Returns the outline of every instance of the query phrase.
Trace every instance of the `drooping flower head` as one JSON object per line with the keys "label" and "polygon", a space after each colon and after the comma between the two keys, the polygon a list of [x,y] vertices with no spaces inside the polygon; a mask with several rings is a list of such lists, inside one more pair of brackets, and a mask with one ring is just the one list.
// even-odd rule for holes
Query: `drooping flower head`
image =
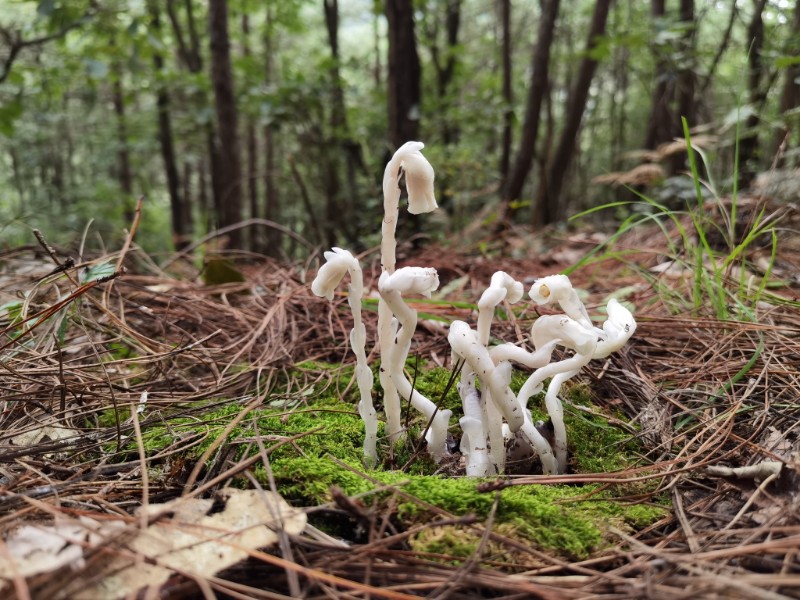
{"label": "drooping flower head", "polygon": [[312,283],[311,289],[314,294],[332,301],[334,291],[350,268],[355,264],[357,267],[357,261],[349,251],[339,248],[333,248],[332,251],[325,251],[324,256],[326,262],[319,270],[317,275]]}
{"label": "drooping flower head", "polygon": [[621,349],[634,333],[637,325],[632,313],[623,305],[617,300],[612,298],[608,303],[607,308],[608,319],[603,323],[603,328],[606,338],[598,342],[597,347],[594,353],[594,358],[604,358],[612,353]]}
{"label": "drooping flower head", "polygon": [[379,282],[379,289],[382,294],[397,292],[403,295],[410,294],[420,294],[428,298],[431,298],[431,292],[435,291],[439,285],[439,281],[437,272],[435,268],[412,267],[404,267],[391,274],[384,272],[381,276]]}
{"label": "drooping flower head", "polygon": [[412,144],[418,147],[402,156],[402,167],[404,171],[409,204],[408,211],[412,214],[420,214],[434,211],[437,207],[434,192],[434,169],[420,151],[424,144],[417,142],[411,142],[403,146],[403,148]]}
{"label": "drooping flower head", "polygon": [[529,295],[533,301],[540,305],[544,305],[554,303],[558,304],[567,315],[585,327],[591,329],[593,326],[587,311],[567,276],[560,274],[537,278],[530,290]]}

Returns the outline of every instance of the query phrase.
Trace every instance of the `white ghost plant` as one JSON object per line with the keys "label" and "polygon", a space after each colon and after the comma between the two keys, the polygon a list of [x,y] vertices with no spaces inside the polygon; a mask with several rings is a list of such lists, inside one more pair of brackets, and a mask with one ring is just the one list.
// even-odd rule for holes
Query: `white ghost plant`
{"label": "white ghost plant", "polygon": [[348,301],[354,320],[354,325],[350,335],[350,343],[357,360],[355,375],[360,395],[359,413],[365,424],[364,454],[366,463],[370,466],[377,465],[377,445],[378,419],[372,400],[373,375],[367,361],[366,352],[366,330],[362,320],[361,305],[364,291],[362,270],[358,261],[349,251],[334,247],[331,251],[324,252],[324,256],[327,262],[320,269],[311,286],[313,294],[332,300],[334,291],[346,273],[350,272],[350,280]]}
{"label": "white ghost plant", "polygon": [[[464,457],[467,476],[484,476],[504,473],[506,457],[504,433],[529,447],[538,456],[545,474],[565,473],[567,465],[567,435],[559,393],[562,385],[593,359],[604,358],[623,347],[637,328],[631,312],[616,300],[610,300],[606,308],[608,316],[601,329],[595,326],[567,275],[552,275],[535,280],[528,294],[537,305],[557,305],[565,314],[540,316],[533,324],[530,336],[533,352],[510,342],[490,347],[490,329],[496,306],[502,302],[517,303],[523,296],[523,285],[502,271],[495,273],[478,303],[477,329],[473,330],[465,321],[453,321],[448,334],[454,364],[463,362],[457,388],[463,404],[461,452]],[[414,215],[436,210],[433,167],[421,153],[423,143],[408,142],[398,149],[385,168],[383,184],[384,208],[381,248],[381,274],[379,279],[378,344],[381,358],[380,383],[383,388],[387,438],[393,444],[402,438],[400,396],[404,398],[428,420],[427,450],[437,462],[448,456],[447,437],[451,411],[438,408],[434,402],[415,390],[403,370],[417,324],[417,313],[403,298],[413,294],[428,297],[440,286],[436,269],[420,267],[396,268],[396,231],[401,193],[400,182],[403,176],[408,196],[408,211]],[[356,377],[361,396],[359,411],[365,423],[364,453],[367,464],[376,465],[377,416],[371,400],[372,374],[366,362],[366,332],[361,318],[362,272],[357,260],[347,251],[337,248],[324,254],[326,261],[311,284],[314,294],[333,300],[333,291],[347,272],[351,277],[349,303],[355,319],[350,341],[357,358]],[[553,427],[553,446],[532,421],[527,405],[529,397],[540,392],[549,378],[544,402]],[[516,396],[509,386],[514,364],[532,372]],[[553,363],[552,353],[558,345],[572,354]]]}

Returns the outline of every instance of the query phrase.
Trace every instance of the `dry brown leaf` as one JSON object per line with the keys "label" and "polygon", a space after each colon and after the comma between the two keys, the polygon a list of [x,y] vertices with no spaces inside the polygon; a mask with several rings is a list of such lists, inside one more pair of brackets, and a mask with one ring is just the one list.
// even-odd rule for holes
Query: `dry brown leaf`
{"label": "dry brown leaf", "polygon": [[277,494],[255,490],[226,489],[216,499],[226,502],[223,510],[209,514],[216,501],[212,499],[181,499],[158,505],[149,505],[147,513],[154,517],[171,513],[171,518],[158,520],[135,538],[127,547],[136,557],[120,556],[110,562],[104,571],[107,575],[98,584],[75,595],[75,600],[108,600],[125,596],[147,586],[160,586],[175,572],[193,574],[200,578],[214,574],[246,558],[249,550],[271,546],[278,541],[277,530],[282,529],[290,534],[300,534],[306,525],[305,513],[290,506]]}
{"label": "dry brown leaf", "polygon": [[[176,572],[201,578],[210,576],[246,558],[250,550],[271,546],[278,541],[278,531],[282,529],[290,534],[301,534],[306,524],[305,513],[290,506],[277,494],[255,490],[226,489],[214,499],[178,499],[162,504],[152,504],[147,507],[147,514],[153,522],[143,531],[133,531],[122,521],[107,521],[100,523],[87,519],[62,523],[23,526],[12,533],[6,540],[6,548],[13,563],[0,560],[0,579],[10,580],[16,575],[26,577],[51,572],[66,566],[81,568],[84,563],[84,552],[112,540],[107,549],[114,555],[93,578],[95,582],[77,592],[71,592],[69,597],[76,600],[109,600],[136,594],[141,588],[161,586]],[[127,528],[133,538],[118,536]],[[113,542],[130,539],[122,548]]]}

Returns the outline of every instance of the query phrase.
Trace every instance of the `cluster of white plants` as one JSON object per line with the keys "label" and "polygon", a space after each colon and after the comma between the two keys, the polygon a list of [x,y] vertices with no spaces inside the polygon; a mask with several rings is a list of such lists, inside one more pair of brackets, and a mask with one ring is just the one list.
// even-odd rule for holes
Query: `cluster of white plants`
{"label": "cluster of white plants", "polygon": [[[507,443],[512,439],[538,454],[545,474],[564,473],[567,465],[567,438],[559,392],[562,386],[592,359],[604,357],[624,346],[637,326],[629,310],[612,298],[607,305],[607,318],[602,329],[594,326],[585,307],[565,275],[553,275],[536,280],[528,294],[537,305],[557,304],[565,314],[540,316],[533,324],[530,337],[534,352],[508,342],[489,348],[490,329],[496,306],[502,302],[517,303],[524,295],[523,284],[502,271],[495,273],[480,299],[476,330],[464,321],[453,321],[447,337],[453,352],[453,364],[462,364],[458,389],[463,405],[461,452],[466,459],[466,472],[473,477],[504,473]],[[440,408],[414,388],[403,370],[417,323],[417,313],[402,299],[413,294],[430,297],[440,284],[434,268],[418,267],[396,268],[395,235],[401,193],[400,178],[404,176],[410,214],[428,213],[436,209],[433,168],[420,151],[425,146],[419,142],[407,142],[396,152],[386,167],[383,182],[384,206],[381,251],[382,272],[378,284],[379,295],[378,344],[381,359],[380,376],[386,419],[385,434],[392,445],[405,435],[401,420],[401,397],[423,414],[428,426],[426,436],[427,450],[437,462],[449,455],[447,440],[451,411]],[[378,420],[372,397],[373,378],[366,356],[366,332],[360,312],[364,289],[362,271],[357,259],[349,251],[336,248],[324,254],[326,260],[312,284],[312,293],[332,300],[334,291],[346,273],[350,273],[349,302],[355,323],[349,339],[357,360],[355,375],[360,394],[359,412],[365,424],[364,456],[367,464],[376,465]],[[534,424],[527,406],[529,398],[543,390],[545,380],[550,379],[544,400],[553,427],[553,444],[541,433],[541,423]],[[532,372],[517,395],[509,388],[514,363]],[[553,352],[558,345],[573,352],[568,358],[552,361]]]}

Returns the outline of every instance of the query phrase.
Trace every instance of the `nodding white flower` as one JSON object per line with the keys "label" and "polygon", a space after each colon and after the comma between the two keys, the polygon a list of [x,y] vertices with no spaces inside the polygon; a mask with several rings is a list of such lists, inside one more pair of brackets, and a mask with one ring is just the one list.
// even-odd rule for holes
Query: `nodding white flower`
{"label": "nodding white flower", "polygon": [[501,301],[506,300],[512,304],[518,302],[522,297],[524,293],[523,284],[517,281],[503,271],[499,271],[494,273],[491,279],[490,286],[484,291],[479,300],[479,308],[494,309]]}
{"label": "nodding white flower", "polygon": [[534,283],[530,290],[529,295],[533,301],[540,305],[557,303],[568,316],[591,330],[593,325],[586,309],[573,287],[569,279],[566,275],[557,274],[538,279]]}
{"label": "nodding white flower", "polygon": [[327,261],[319,270],[317,275],[312,283],[311,289],[314,294],[318,296],[327,298],[329,301],[333,300],[333,294],[335,289],[348,271],[357,261],[349,251],[339,248],[333,248],[332,251],[326,251],[323,256]]}
{"label": "nodding white flower", "polygon": [[408,212],[412,214],[420,214],[434,211],[437,207],[434,192],[434,169],[420,151],[425,146],[420,142],[407,142],[398,150],[397,155],[400,159],[405,176],[406,187],[409,201]]}
{"label": "nodding white flower", "polygon": [[431,298],[431,292],[435,291],[439,285],[438,273],[435,268],[412,267],[404,267],[391,274],[383,272],[379,280],[379,290],[382,295],[397,292],[403,295],[408,294],[420,294],[428,298]]}
{"label": "nodding white flower", "polygon": [[600,340],[593,355],[593,358],[604,358],[621,348],[628,341],[635,331],[637,325],[631,312],[623,305],[615,299],[611,299],[608,303],[607,308],[608,319],[603,323],[603,331],[606,335],[606,339]]}

